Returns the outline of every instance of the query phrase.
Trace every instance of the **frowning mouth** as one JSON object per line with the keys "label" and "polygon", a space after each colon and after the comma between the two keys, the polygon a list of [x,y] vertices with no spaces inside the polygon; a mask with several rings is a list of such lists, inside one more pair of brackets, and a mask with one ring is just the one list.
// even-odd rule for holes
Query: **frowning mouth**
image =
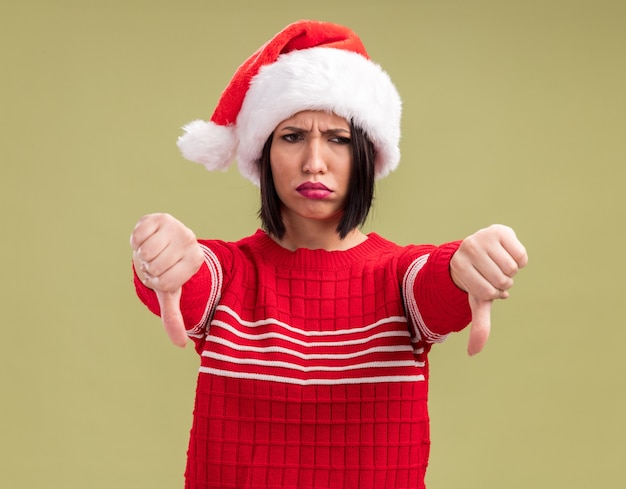
{"label": "frowning mouth", "polygon": [[305,182],[298,186],[295,190],[303,196],[310,199],[323,199],[327,197],[332,194],[332,190],[331,190],[323,184],[319,182]]}
{"label": "frowning mouth", "polygon": [[307,190],[323,190],[330,191],[330,189],[323,184],[319,182],[305,182],[297,187],[296,191]]}

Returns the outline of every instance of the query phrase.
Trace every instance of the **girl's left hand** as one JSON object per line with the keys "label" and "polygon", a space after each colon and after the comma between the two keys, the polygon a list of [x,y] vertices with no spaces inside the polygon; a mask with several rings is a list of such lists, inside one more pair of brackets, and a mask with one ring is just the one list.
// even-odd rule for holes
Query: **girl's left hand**
{"label": "girl's left hand", "polygon": [[491,309],[493,301],[497,299],[505,299],[509,297],[509,290],[513,285],[513,278],[519,270],[527,264],[528,260],[527,252],[511,228],[501,225],[492,225],[473,234],[465,239],[451,259],[450,266],[451,277],[457,286],[468,293],[472,317],[472,321],[468,346],[468,354],[473,355],[482,350],[489,336],[491,324]]}

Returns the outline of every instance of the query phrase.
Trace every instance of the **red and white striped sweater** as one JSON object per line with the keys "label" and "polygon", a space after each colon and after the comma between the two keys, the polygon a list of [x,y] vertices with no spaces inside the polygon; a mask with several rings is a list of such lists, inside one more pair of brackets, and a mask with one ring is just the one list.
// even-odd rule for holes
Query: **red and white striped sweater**
{"label": "red and white striped sweater", "polygon": [[[430,443],[427,405],[428,377],[427,355],[432,343],[442,341],[448,333],[461,330],[471,321],[467,295],[455,286],[449,275],[449,260],[460,244],[456,242],[437,247],[430,245],[400,247],[372,233],[365,242],[347,251],[299,250],[292,252],[281,247],[261,231],[238,242],[200,241],[205,253],[205,264],[183,288],[181,307],[188,331],[201,358],[186,474],[186,488],[423,488]],[[160,313],[155,294],[134,277],[138,295],[154,314]]]}

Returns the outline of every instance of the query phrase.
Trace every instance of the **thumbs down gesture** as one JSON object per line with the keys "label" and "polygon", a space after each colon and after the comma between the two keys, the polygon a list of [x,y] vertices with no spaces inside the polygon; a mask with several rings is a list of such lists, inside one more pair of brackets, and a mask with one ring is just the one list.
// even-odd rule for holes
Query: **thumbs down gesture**
{"label": "thumbs down gesture", "polygon": [[464,240],[452,258],[450,264],[450,272],[453,280],[458,287],[467,292],[472,315],[472,320],[468,344],[468,354],[475,355],[483,349],[488,339],[491,328],[491,312],[493,300],[509,298],[509,290],[514,284],[513,278],[528,262],[527,252],[511,228],[501,225],[492,225],[473,234]]}
{"label": "thumbs down gesture", "polygon": [[180,310],[180,300],[183,286],[199,269],[203,262],[203,253],[193,232],[169,214],[150,214],[140,218],[131,235],[130,242],[133,253],[133,263],[139,279],[148,287],[154,290],[159,302],[162,322],[171,341],[182,348],[186,345],[187,337],[182,314]]}

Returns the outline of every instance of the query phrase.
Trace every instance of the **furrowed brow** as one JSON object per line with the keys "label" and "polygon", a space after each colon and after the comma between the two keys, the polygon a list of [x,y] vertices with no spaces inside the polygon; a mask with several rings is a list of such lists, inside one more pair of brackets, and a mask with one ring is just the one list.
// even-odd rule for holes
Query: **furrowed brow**
{"label": "furrowed brow", "polygon": [[[310,130],[295,126],[286,126],[279,129],[279,131],[283,131],[301,133],[307,133],[311,132]],[[350,135],[350,130],[342,128],[332,128],[321,132],[324,134],[345,134]]]}

